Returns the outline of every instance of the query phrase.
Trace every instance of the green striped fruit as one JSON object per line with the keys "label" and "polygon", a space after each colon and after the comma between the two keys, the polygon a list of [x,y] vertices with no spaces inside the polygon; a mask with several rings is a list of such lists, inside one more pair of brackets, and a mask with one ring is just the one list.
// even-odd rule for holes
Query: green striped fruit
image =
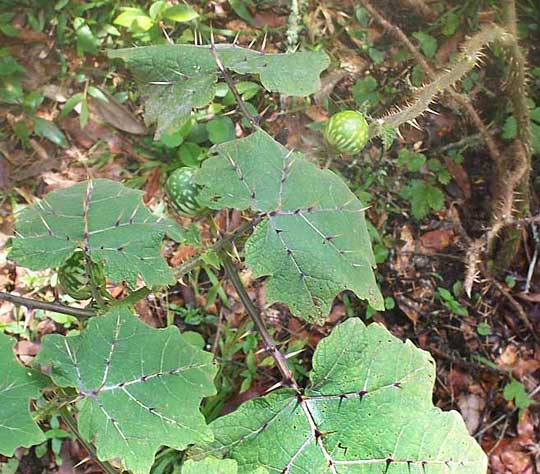
{"label": "green striped fruit", "polygon": [[359,152],[364,148],[368,141],[369,135],[369,127],[367,121],[361,113],[351,110],[343,111],[333,115],[328,121],[324,130],[324,135],[327,142],[334,148],[341,153],[348,154],[355,154]]}
{"label": "green striped fruit", "polygon": [[199,215],[204,212],[205,208],[198,202],[198,197],[201,187],[194,182],[195,168],[183,167],[174,171],[167,180],[166,185],[166,192],[172,205],[179,214],[191,217]]}
{"label": "green striped fruit", "polygon": [[58,280],[62,291],[77,300],[85,300],[92,297],[91,280],[97,286],[103,289],[106,282],[104,265],[92,263],[90,267],[91,276],[88,274],[84,258],[83,253],[79,251],[73,254],[60,268],[58,272]]}

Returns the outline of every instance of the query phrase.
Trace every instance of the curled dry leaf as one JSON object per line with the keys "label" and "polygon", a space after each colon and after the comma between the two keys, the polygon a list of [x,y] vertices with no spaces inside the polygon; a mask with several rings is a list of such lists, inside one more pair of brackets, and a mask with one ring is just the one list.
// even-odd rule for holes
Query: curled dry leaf
{"label": "curled dry leaf", "polygon": [[482,397],[475,394],[462,394],[458,399],[457,403],[461,413],[465,421],[465,423],[470,434],[474,434],[480,425],[482,413],[485,407],[485,399]]}

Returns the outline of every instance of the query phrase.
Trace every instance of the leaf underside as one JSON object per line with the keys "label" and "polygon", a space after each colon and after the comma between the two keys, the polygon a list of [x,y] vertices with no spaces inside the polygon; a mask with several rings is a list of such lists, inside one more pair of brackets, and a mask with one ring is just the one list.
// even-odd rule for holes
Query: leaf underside
{"label": "leaf underside", "polygon": [[90,319],[86,330],[82,335],[70,337],[51,335],[44,337],[38,363],[45,368],[49,368],[51,377],[59,387],[74,387],[80,395],[78,425],[82,436],[96,445],[98,457],[103,460],[121,459],[125,467],[136,474],[148,473],[158,448],[163,445],[184,450],[188,444],[212,441],[212,435],[199,409],[202,398],[213,395],[215,391],[213,381],[216,371],[211,355],[193,346],[173,327],[154,329],[142,324],[126,307],[117,307],[103,316]]}
{"label": "leaf underside", "polygon": [[13,349],[16,341],[0,332],[0,454],[11,457],[16,449],[21,446],[28,447],[42,442],[46,439],[43,433],[31,417],[29,410],[29,400],[39,398],[40,391],[46,384],[45,377],[34,371],[24,367],[16,361]]}
{"label": "leaf underside", "polygon": [[214,148],[216,155],[205,161],[197,177],[198,182],[207,188],[200,194],[206,198],[205,205],[217,209],[228,207],[242,210],[247,209],[263,214],[264,218],[245,245],[246,262],[256,277],[269,276],[266,297],[269,303],[285,302],[295,314],[311,322],[323,323],[337,294],[346,289],[352,290],[361,298],[367,299],[374,308],[383,310],[383,302],[372,269],[375,264],[365,220],[363,205],[348,188],[342,179],[329,170],[322,170],[306,160],[301,153],[292,153],[260,129],[246,138],[225,143]]}
{"label": "leaf underside", "polygon": [[114,282],[126,281],[131,287],[135,286],[139,276],[148,286],[171,284],[175,282],[172,272],[160,254],[161,242],[165,234],[177,240],[182,239],[181,230],[172,221],[156,218],[142,203],[142,192],[128,188],[119,183],[104,179],[96,179],[49,193],[43,200],[27,207],[16,217],[17,233],[10,256],[20,265],[36,270],[59,267],[79,248],[93,261],[104,263],[108,277]]}
{"label": "leaf underside", "polygon": [[260,465],[273,473],[306,474],[485,474],[487,467],[486,456],[467,430],[458,412],[444,412],[432,405],[432,391],[435,375],[434,363],[429,354],[416,348],[410,341],[403,343],[393,336],[381,325],[373,324],[366,328],[359,319],[350,319],[334,329],[331,335],[319,343],[313,359],[313,369],[310,375],[311,385],[300,398],[290,390],[277,391],[263,398],[247,402],[235,412],[212,423],[215,441],[208,454],[218,454],[235,459],[239,466],[238,474],[247,474]]}
{"label": "leaf underside", "polygon": [[[210,103],[215,95],[215,89],[218,77],[218,68],[209,46],[177,45],[161,45],[109,51],[109,57],[124,60],[139,82],[144,84],[143,95],[146,101],[145,121],[149,125],[157,122],[156,139],[163,133],[176,130],[189,116],[192,109],[203,107]],[[217,54],[226,68],[241,74],[257,74],[265,88],[270,91],[293,96],[306,96],[316,92],[320,87],[320,73],[329,66],[329,57],[323,52],[299,52],[283,54],[263,54],[259,52],[230,45],[216,45]]]}

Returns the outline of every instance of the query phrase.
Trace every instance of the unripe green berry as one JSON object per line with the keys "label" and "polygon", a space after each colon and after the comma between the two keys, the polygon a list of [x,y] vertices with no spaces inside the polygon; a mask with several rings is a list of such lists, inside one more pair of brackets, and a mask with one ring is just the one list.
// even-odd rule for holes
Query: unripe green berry
{"label": "unripe green berry", "polygon": [[172,205],[179,214],[192,217],[203,213],[205,209],[200,204],[197,198],[202,186],[197,185],[194,180],[195,169],[187,167],[183,167],[175,170],[168,178],[166,184],[166,192]]}
{"label": "unripe green berry", "polygon": [[328,143],[334,148],[341,153],[348,154],[355,154],[361,151],[367,143],[369,138],[369,127],[367,122],[363,115],[356,111],[348,110],[334,114],[328,121],[324,130],[324,136]]}
{"label": "unripe green berry", "polygon": [[104,264],[97,264],[92,262],[89,266],[91,275],[88,273],[83,252],[77,251],[61,266],[58,272],[58,278],[59,284],[63,292],[67,294],[76,300],[85,300],[93,297],[92,288],[93,283],[100,289],[100,292],[105,292],[104,288],[106,283]]}

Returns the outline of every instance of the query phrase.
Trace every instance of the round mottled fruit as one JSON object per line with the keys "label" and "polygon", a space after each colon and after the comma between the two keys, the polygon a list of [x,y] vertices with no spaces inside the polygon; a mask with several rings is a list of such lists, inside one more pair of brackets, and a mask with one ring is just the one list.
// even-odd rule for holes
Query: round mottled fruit
{"label": "round mottled fruit", "polygon": [[77,300],[85,300],[92,297],[91,280],[97,286],[103,290],[106,282],[104,265],[92,263],[90,266],[91,277],[86,268],[84,257],[82,252],[78,251],[71,256],[60,268],[58,272],[58,278],[61,289],[65,293]]}
{"label": "round mottled fruit", "polygon": [[198,201],[198,197],[201,187],[195,183],[194,177],[195,169],[187,167],[182,167],[174,171],[167,180],[166,185],[166,192],[172,205],[179,214],[191,217],[202,214],[205,209]]}
{"label": "round mottled fruit", "polygon": [[349,110],[334,114],[328,121],[324,130],[324,136],[328,143],[334,148],[341,153],[348,154],[354,154],[359,152],[364,148],[368,141],[369,135],[369,126],[364,116],[360,112]]}

